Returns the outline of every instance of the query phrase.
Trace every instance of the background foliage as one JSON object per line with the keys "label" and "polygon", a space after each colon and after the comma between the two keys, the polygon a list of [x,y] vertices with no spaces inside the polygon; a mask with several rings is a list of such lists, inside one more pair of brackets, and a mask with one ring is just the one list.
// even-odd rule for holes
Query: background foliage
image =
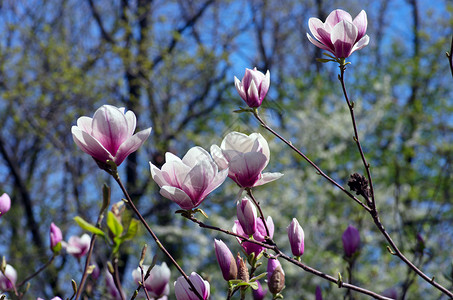
{"label": "background foliage", "polygon": [[[0,13],[0,191],[10,193],[13,202],[11,211],[1,218],[0,252],[18,271],[20,280],[44,263],[50,255],[48,237],[49,223],[54,222],[62,228],[65,239],[81,232],[72,219],[77,215],[94,222],[100,204],[102,183],[106,182],[112,186],[112,201],[121,201],[121,193],[107,175],[98,170],[93,160],[78,149],[73,142],[70,129],[80,115],[92,115],[97,107],[106,103],[131,109],[138,116],[138,129],[153,127],[150,139],[119,168],[129,191],[148,221],[186,269],[203,273],[213,282],[213,300],[224,297],[226,290],[213,254],[213,237],[222,238],[235,253],[240,247],[234,239],[202,230],[174,215],[177,206],[160,196],[156,185],[149,177],[148,161],[161,166],[166,150],[181,156],[194,144],[209,149],[211,144],[220,144],[225,134],[234,130],[247,133],[260,132],[268,139],[271,149],[271,163],[267,170],[286,174],[282,179],[257,189],[256,195],[276,225],[277,242],[289,251],[285,230],[292,217],[297,217],[306,233],[305,263],[329,274],[346,273],[346,264],[342,258],[341,234],[350,223],[360,228],[363,248],[355,269],[355,283],[377,292],[395,287],[401,299],[442,299],[430,286],[410,274],[405,266],[387,252],[385,240],[374,227],[368,215],[314,172],[306,163],[261,129],[251,115],[231,113],[243,104],[234,89],[233,76],[242,77],[245,67],[271,71],[271,89],[261,110],[268,121],[334,178],[345,186],[350,173],[363,171],[353,140],[349,116],[337,78],[338,70],[334,64],[319,64],[314,61],[323,54],[306,39],[308,17],[324,18],[335,8],[345,9],[354,16],[364,9],[368,15],[370,45],[353,55],[346,74],[346,84],[355,103],[362,145],[371,164],[378,204],[385,225],[405,253],[446,286],[452,286],[442,274],[451,263],[453,239],[452,174],[452,81],[445,53],[449,48],[452,24],[451,1],[384,0],[380,1],[241,1],[213,0],[193,1],[131,0],[2,1]],[[28,297],[71,296],[70,279],[78,280],[83,266],[72,257],[63,254],[49,270],[31,282]],[[311,299],[317,284],[322,287],[325,299],[337,299],[343,296],[343,290],[283,263],[287,277],[285,295],[287,299]],[[238,188],[228,181],[201,205],[210,215],[209,222],[230,229],[235,216],[235,199]],[[149,243],[152,254],[158,251],[144,231],[143,236],[122,247],[121,268],[126,289],[131,294],[134,288],[130,273],[137,265],[142,244]],[[95,260],[101,268],[109,258],[108,249],[99,242]],[[92,296],[99,298],[104,291],[102,281],[91,282]],[[417,233],[427,243],[422,255],[415,251]]]}

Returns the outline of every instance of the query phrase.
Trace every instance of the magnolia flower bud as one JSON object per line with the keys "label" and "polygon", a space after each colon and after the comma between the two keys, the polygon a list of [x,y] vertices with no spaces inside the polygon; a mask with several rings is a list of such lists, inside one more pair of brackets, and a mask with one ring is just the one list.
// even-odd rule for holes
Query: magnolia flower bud
{"label": "magnolia flower bud", "polygon": [[299,256],[303,255],[304,251],[304,232],[302,228],[299,224],[296,218],[293,218],[292,223],[288,226],[287,230],[292,252],[294,256]]}
{"label": "magnolia flower bud", "polygon": [[250,108],[255,108],[259,107],[262,103],[269,89],[270,83],[270,76],[269,69],[266,73],[266,75],[259,71],[255,68],[252,70],[250,69],[246,69],[245,74],[241,82],[240,80],[234,76],[235,86],[237,91],[241,97],[247,104]]}
{"label": "magnolia flower bud", "polygon": [[50,247],[53,252],[57,252],[61,250],[62,233],[59,227],[58,227],[52,222],[50,226]]}
{"label": "magnolia flower bud", "polygon": [[277,259],[271,258],[268,261],[267,272],[268,286],[269,290],[272,294],[276,294],[283,290],[285,283],[285,275],[280,263]]}
{"label": "magnolia flower bud", "polygon": [[237,272],[238,274],[236,262],[233,255],[225,243],[221,240],[215,239],[215,250],[216,256],[224,278],[227,281],[237,278]]}
{"label": "magnolia flower bud", "polygon": [[7,263],[4,271],[4,275],[1,271],[0,274],[0,291],[4,291],[3,292],[7,291],[12,290],[17,280],[17,273],[15,269],[10,265],[8,264]]}
{"label": "magnolia flower bud", "polygon": [[318,286],[316,286],[315,295],[315,300],[323,300],[322,296],[322,292],[320,287]]}
{"label": "magnolia flower bud", "polygon": [[255,282],[258,284],[258,289],[256,290],[252,290],[253,300],[262,300],[264,299],[266,294],[267,294],[267,290],[264,290],[260,282],[258,281]]}
{"label": "magnolia flower bud", "polygon": [[0,217],[4,214],[10,210],[11,204],[11,200],[8,194],[4,193],[0,196]]}
{"label": "magnolia flower bud", "polygon": [[237,206],[237,218],[240,223],[242,228],[247,235],[253,235],[257,229],[257,225],[256,221],[257,217],[257,212],[254,204],[245,196],[242,200],[238,201]]}
{"label": "magnolia flower bud", "polygon": [[354,253],[355,253],[359,250],[360,244],[360,236],[359,232],[356,228],[351,225],[349,225],[343,234],[342,237],[343,246],[346,257],[352,257]]}

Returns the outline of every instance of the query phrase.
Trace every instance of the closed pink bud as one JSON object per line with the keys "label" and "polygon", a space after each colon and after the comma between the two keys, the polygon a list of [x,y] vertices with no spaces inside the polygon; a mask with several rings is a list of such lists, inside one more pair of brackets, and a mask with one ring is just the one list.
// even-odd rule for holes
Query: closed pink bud
{"label": "closed pink bud", "polygon": [[291,248],[293,255],[298,257],[304,254],[304,232],[302,228],[299,224],[296,218],[293,218],[292,222],[291,223],[287,228],[288,236],[290,243]]}
{"label": "closed pink bud", "polygon": [[219,167],[219,169],[229,169],[228,176],[242,187],[255,187],[275,180],[284,175],[280,173],[262,173],[263,169],[268,165],[270,158],[270,151],[267,142],[260,133],[253,133],[249,135],[238,132],[230,132],[223,140],[220,147],[216,145],[212,145],[210,150],[213,158]]}
{"label": "closed pink bud", "polygon": [[171,200],[178,204],[183,209],[188,210],[196,207],[214,190],[224,182],[228,174],[228,169],[219,171],[218,167],[208,152],[200,147],[192,147],[182,159],[169,152],[165,154],[166,162],[161,169],[150,163],[151,174],[153,179],[160,187],[160,194],[166,198]]}
{"label": "closed pink bud", "polygon": [[262,103],[269,89],[270,83],[270,74],[268,69],[265,75],[259,71],[255,67],[253,70],[249,69],[246,69],[245,74],[241,82],[237,77],[234,77],[235,85],[237,91],[241,97],[247,104],[250,108],[255,108],[259,107]]}
{"label": "closed pink bud", "polygon": [[11,265],[7,264],[4,273],[0,272],[0,291],[4,291],[3,292],[7,291],[12,290],[16,283],[17,279],[17,273],[16,271]]}
{"label": "closed pink bud", "polygon": [[237,206],[237,217],[240,224],[245,234],[249,235],[253,235],[256,231],[257,227],[256,218],[257,220],[257,212],[254,204],[245,196],[242,200],[238,201]]}
{"label": "closed pink bud", "polygon": [[67,253],[72,255],[78,259],[79,259],[85,255],[88,251],[90,246],[91,240],[90,236],[88,234],[84,234],[80,237],[76,236],[71,236],[67,242],[62,241],[62,245],[66,250]]}
{"label": "closed pink bud", "polygon": [[346,257],[351,257],[359,250],[360,244],[360,234],[358,230],[353,226],[349,225],[342,235],[342,238],[343,246]]}
{"label": "closed pink bud", "polygon": [[265,297],[267,293],[267,290],[264,289],[259,281],[256,281],[257,285],[258,285],[258,289],[254,290],[252,290],[253,300],[263,300]]}
{"label": "closed pink bud", "polygon": [[272,294],[276,294],[283,290],[285,283],[285,275],[280,263],[277,259],[271,258],[268,261],[267,272],[268,286],[269,290]]}
{"label": "closed pink bud", "polygon": [[329,51],[337,58],[348,58],[354,51],[364,48],[369,42],[369,38],[366,34],[367,24],[367,16],[365,11],[361,11],[353,21],[350,14],[340,9],[338,9],[331,12],[324,23],[320,20],[316,18],[309,18],[309,28],[313,38],[307,33],[308,40],[319,48]]}
{"label": "closed pink bud", "polygon": [[[145,280],[144,285],[149,295],[154,298],[158,298],[169,295],[170,286],[169,288],[170,274],[171,276],[170,270],[165,262],[160,265],[156,265],[151,269],[149,277]],[[138,268],[132,271],[132,276],[134,280],[137,284],[142,281],[142,274],[140,268]],[[149,267],[148,265],[143,265],[143,271],[145,275]]]}
{"label": "closed pink bud", "polygon": [[[175,290],[175,295],[177,300],[199,300],[196,294],[191,290],[190,286],[184,277],[180,276],[174,284]],[[208,281],[203,280],[201,276],[194,272],[192,272],[189,278],[192,283],[199,294],[202,296],[203,300],[209,299],[210,294],[210,285]]]}
{"label": "closed pink bud", "polygon": [[118,166],[124,161],[127,156],[138,149],[148,137],[151,131],[151,127],[134,134],[136,126],[136,115],[131,111],[125,112],[125,108],[119,108],[109,105],[103,105],[97,110],[92,118],[84,116],[77,119],[77,126],[72,127],[72,133],[74,141],[82,150],[98,161],[104,163],[108,160],[112,161]]}
{"label": "closed pink bud", "polygon": [[61,247],[61,243],[63,236],[62,238],[62,233],[59,227],[58,227],[52,222],[50,226],[50,247],[52,251],[59,251]]}
{"label": "closed pink bud", "polygon": [[11,200],[8,194],[4,193],[0,196],[0,217],[4,214],[10,210],[11,204]]}
{"label": "closed pink bud", "polygon": [[237,274],[238,272],[235,259],[231,252],[225,243],[221,240],[215,239],[215,249],[216,257],[222,272],[223,277],[227,281],[237,278]]}

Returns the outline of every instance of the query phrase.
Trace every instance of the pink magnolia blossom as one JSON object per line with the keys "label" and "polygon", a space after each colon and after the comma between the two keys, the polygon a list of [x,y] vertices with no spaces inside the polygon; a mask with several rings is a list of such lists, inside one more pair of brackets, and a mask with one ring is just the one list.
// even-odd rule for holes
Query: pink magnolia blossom
{"label": "pink magnolia blossom", "polygon": [[210,193],[224,182],[228,174],[228,169],[219,172],[217,164],[213,160],[207,151],[200,147],[194,147],[189,150],[185,156],[181,159],[171,153],[167,152],[165,156],[166,162],[161,169],[150,163],[151,174],[153,179],[160,187],[160,194],[176,203],[183,209],[192,209],[198,206]]}
{"label": "pink magnolia blossom", "polygon": [[[190,285],[188,283],[184,278],[185,277],[180,276],[174,283],[175,291],[175,295],[177,300],[199,300],[195,293],[190,289]],[[194,272],[192,272],[189,278],[192,283],[199,294],[202,296],[203,300],[209,299],[210,294],[210,286],[209,282],[204,280],[201,276]]]}
{"label": "pink magnolia blossom", "polygon": [[52,251],[58,251],[62,248],[58,246],[61,242],[63,237],[62,238],[62,233],[59,227],[57,226],[52,222],[50,226],[50,247]]}
{"label": "pink magnolia blossom", "polygon": [[294,256],[299,256],[303,255],[304,251],[304,232],[302,228],[296,218],[293,218],[292,222],[291,223],[287,228],[288,236],[290,243],[291,249]]}
{"label": "pink magnolia blossom", "polygon": [[81,237],[77,236],[71,236],[68,241],[69,242],[62,242],[62,246],[65,248],[67,253],[70,254],[79,259],[84,256],[88,252],[90,245],[91,239],[89,235],[84,233]]}
{"label": "pink magnolia blossom", "polygon": [[11,265],[7,264],[4,273],[0,272],[0,291],[7,291],[12,290],[17,280],[17,273],[16,271]]}
{"label": "pink magnolia blossom", "polygon": [[320,48],[331,52],[336,58],[348,58],[354,51],[364,48],[369,42],[369,36],[365,34],[367,27],[367,16],[365,11],[363,9],[353,21],[350,14],[340,9],[338,9],[331,12],[324,23],[320,20],[316,18],[310,18],[308,23],[310,31],[314,38],[307,33],[307,36],[311,43]]}
{"label": "pink magnolia blossom", "polygon": [[[243,242],[240,238],[236,238],[241,245],[247,254],[255,253],[255,257],[265,249],[265,248],[259,245],[249,242]],[[260,242],[264,242],[267,234],[264,224],[261,218],[257,217],[256,224],[257,222],[257,230],[253,235],[253,239]],[[235,223],[232,229],[233,232],[246,238],[248,238],[248,235],[244,231],[239,221],[235,219]],[[274,233],[274,225],[272,217],[268,216],[266,223],[269,230],[269,237],[272,238]]]}
{"label": "pink magnolia blossom", "polygon": [[[160,297],[169,295],[170,287],[169,289],[170,274],[170,270],[164,261],[161,265],[156,265],[151,269],[149,277],[144,281],[144,286],[151,297],[158,299],[163,299]],[[132,271],[132,276],[134,280],[137,284],[142,281],[142,274],[140,268],[138,268]],[[147,271],[149,267],[148,265],[143,265],[143,276],[145,276]]]}
{"label": "pink magnolia blossom", "polygon": [[249,107],[254,108],[259,107],[262,103],[269,89],[270,83],[270,74],[268,69],[265,75],[261,72],[259,72],[256,67],[252,70],[247,68],[244,76],[241,82],[237,77],[234,77],[235,85],[237,91],[241,97],[247,104]]}
{"label": "pink magnolia blossom", "polygon": [[8,194],[4,193],[0,196],[0,217],[4,214],[10,210],[11,204],[11,200]]}
{"label": "pink magnolia blossom", "polygon": [[136,115],[131,111],[125,112],[125,108],[119,108],[109,105],[103,105],[97,110],[92,118],[84,116],[80,117],[77,121],[77,126],[72,126],[72,133],[74,141],[82,150],[97,160],[104,163],[108,160],[113,161],[118,166],[124,161],[127,156],[138,149],[148,137],[151,131],[151,127],[134,134],[136,126]]}
{"label": "pink magnolia blossom", "polygon": [[255,187],[275,180],[284,175],[280,173],[261,173],[269,162],[270,156],[270,152],[267,141],[258,133],[253,133],[248,136],[239,132],[230,132],[223,140],[220,147],[216,145],[212,145],[210,150],[213,158],[221,170],[229,168],[228,175],[233,180],[242,187]]}

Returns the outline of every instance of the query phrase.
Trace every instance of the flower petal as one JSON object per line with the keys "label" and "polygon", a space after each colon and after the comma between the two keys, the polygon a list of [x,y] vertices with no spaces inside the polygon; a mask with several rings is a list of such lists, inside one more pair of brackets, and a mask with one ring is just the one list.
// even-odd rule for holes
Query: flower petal
{"label": "flower petal", "polygon": [[331,53],[335,55],[333,47],[332,49],[321,43],[315,39],[313,38],[307,33],[307,37],[311,43],[320,48],[331,52]]}
{"label": "flower petal", "polygon": [[114,159],[116,164],[119,166],[129,154],[136,151],[145,141],[148,137],[151,131],[151,127],[147,129],[143,130],[130,137],[124,142],[121,144],[116,154]]}
{"label": "flower petal", "polygon": [[234,80],[235,86],[237,91],[242,99],[244,100],[248,99],[247,98],[246,94],[242,85],[242,83],[235,75]]}
{"label": "flower petal", "polygon": [[351,15],[347,12],[338,8],[330,13],[326,19],[326,20],[325,24],[331,27],[332,28],[338,24],[340,22],[344,20],[352,23],[353,21]]}
{"label": "flower petal", "polygon": [[212,160],[211,156],[210,155],[206,150],[201,147],[197,146],[195,146],[190,149],[182,159],[182,162],[187,165],[191,167],[193,167],[202,161],[208,160],[208,161]]}
{"label": "flower petal", "polygon": [[358,36],[357,34],[356,42],[360,40],[365,35],[367,28],[367,15],[365,11],[363,9],[356,17],[353,21],[353,24],[357,27],[358,31]]}
{"label": "flower petal", "polygon": [[228,162],[224,156],[221,149],[216,145],[212,145],[210,149],[211,156],[218,166],[219,170],[223,170],[227,168],[228,166]]}
{"label": "flower petal", "polygon": [[284,175],[284,174],[276,172],[274,173],[263,173],[261,178],[254,184],[254,187],[259,186],[278,179]]}
{"label": "flower petal", "polygon": [[343,20],[336,25],[335,26],[332,31],[331,38],[333,45],[334,43],[336,57],[341,58],[347,58],[350,54],[357,37],[358,32],[356,26],[352,23]]}
{"label": "flower petal", "polygon": [[84,116],[81,117],[77,119],[77,127],[78,127],[83,131],[91,135],[92,131],[92,118]]}
{"label": "flower petal", "polygon": [[125,115],[117,108],[113,106],[109,105],[104,105],[96,111],[93,117],[92,129],[92,133],[93,137],[97,139],[112,155],[116,155],[116,153],[121,144],[128,138],[128,130],[127,121]]}
{"label": "flower petal", "polygon": [[177,204],[183,209],[191,209],[195,207],[192,202],[192,201],[188,195],[182,190],[178,188],[170,186],[163,186],[160,190],[160,194],[164,197],[171,200]]}
{"label": "flower petal", "polygon": [[368,45],[369,41],[369,37],[370,36],[366,35],[356,43],[351,51],[351,53],[352,53],[357,50],[359,50],[363,48]]}
{"label": "flower petal", "polygon": [[230,173],[234,174],[235,178],[233,178],[240,186],[245,187],[252,187],[257,181],[261,177],[261,172],[264,168],[267,162],[267,159],[265,155],[259,152],[249,152],[236,157],[233,161],[227,158],[229,161],[229,167]]}
{"label": "flower petal", "polygon": [[73,137],[74,142],[85,152],[100,161],[105,162],[108,160],[114,160],[114,158],[102,145],[102,144],[93,137],[76,126],[73,126],[71,130]]}
{"label": "flower petal", "polygon": [[133,111],[130,110],[126,112],[125,115],[126,120],[128,129],[128,136],[132,136],[134,133],[136,126],[136,117]]}
{"label": "flower petal", "polygon": [[230,132],[230,133],[226,135],[221,144],[220,148],[223,150],[235,150],[241,152],[250,152],[254,144],[254,138],[250,138],[248,135],[238,132]]}

